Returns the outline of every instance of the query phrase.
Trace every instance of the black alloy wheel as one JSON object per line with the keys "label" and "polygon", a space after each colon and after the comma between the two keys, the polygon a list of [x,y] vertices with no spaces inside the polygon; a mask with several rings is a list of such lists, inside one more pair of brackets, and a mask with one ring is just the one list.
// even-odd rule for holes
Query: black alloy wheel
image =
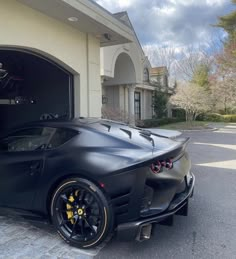
{"label": "black alloy wheel", "polygon": [[53,223],[56,228],[59,235],[68,243],[83,249],[95,247],[105,240],[106,238],[113,229],[113,215],[111,207],[102,191],[94,184],[88,180],[77,178],[69,179],[60,184],[53,195],[51,203],[51,215]]}

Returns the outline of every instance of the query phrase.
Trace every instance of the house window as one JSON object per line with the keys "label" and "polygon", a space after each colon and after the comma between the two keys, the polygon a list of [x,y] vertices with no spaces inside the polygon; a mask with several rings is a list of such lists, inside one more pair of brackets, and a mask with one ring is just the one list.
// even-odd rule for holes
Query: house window
{"label": "house window", "polygon": [[134,106],[135,112],[135,118],[136,120],[140,120],[141,118],[141,93],[139,92],[135,92],[134,97],[134,104],[135,108]]}
{"label": "house window", "polygon": [[147,68],[144,68],[143,81],[145,82],[149,82],[149,72]]}

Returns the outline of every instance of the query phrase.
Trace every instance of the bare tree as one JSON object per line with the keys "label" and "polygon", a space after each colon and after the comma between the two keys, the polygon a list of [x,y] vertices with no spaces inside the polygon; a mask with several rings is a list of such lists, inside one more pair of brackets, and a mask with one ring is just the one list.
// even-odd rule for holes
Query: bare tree
{"label": "bare tree", "polygon": [[153,66],[166,66],[168,70],[171,75],[175,75],[175,67],[172,65],[175,63],[177,56],[177,49],[173,47],[161,47],[157,45],[146,45],[145,47],[144,45],[144,50],[150,61]]}
{"label": "bare tree", "polygon": [[235,77],[227,76],[225,78],[219,79],[210,85],[210,92],[211,90],[210,98],[212,106],[212,111],[217,112],[222,112],[225,114],[232,113],[236,111],[236,84]]}
{"label": "bare tree", "polygon": [[208,93],[204,88],[198,86],[198,85],[187,82],[186,82],[178,84],[176,90],[176,94],[172,96],[171,95],[170,102],[174,107],[179,108],[185,110],[186,116],[186,121],[191,121],[195,120],[198,115],[204,112],[206,112],[210,110],[209,98]]}
{"label": "bare tree", "polygon": [[176,70],[179,75],[181,75],[182,79],[186,80],[187,81],[192,80],[194,74],[199,67],[200,66],[208,67],[209,71],[214,61],[214,56],[209,54],[206,47],[202,46],[197,47],[189,46],[190,47],[183,48],[181,52],[180,51],[178,60],[176,60],[175,64]]}
{"label": "bare tree", "polygon": [[210,84],[211,96],[214,109],[218,112],[231,113],[236,111],[236,42],[233,41],[225,45],[224,49],[220,53],[215,56],[216,66],[216,71],[214,75],[210,79]]}

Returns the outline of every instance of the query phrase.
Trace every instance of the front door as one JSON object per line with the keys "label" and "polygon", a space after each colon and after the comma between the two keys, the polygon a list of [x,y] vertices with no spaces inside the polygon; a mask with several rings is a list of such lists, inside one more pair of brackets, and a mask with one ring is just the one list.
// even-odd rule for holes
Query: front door
{"label": "front door", "polygon": [[0,206],[16,208],[23,209],[29,209],[33,199],[41,173],[43,168],[44,156],[43,151],[36,151],[34,152],[24,152],[10,153],[8,154],[4,153],[0,153]]}
{"label": "front door", "polygon": [[54,131],[54,129],[40,127],[38,128],[34,128],[24,129],[14,133],[0,140],[0,206],[21,209],[30,209],[43,170],[44,164],[45,149]]}

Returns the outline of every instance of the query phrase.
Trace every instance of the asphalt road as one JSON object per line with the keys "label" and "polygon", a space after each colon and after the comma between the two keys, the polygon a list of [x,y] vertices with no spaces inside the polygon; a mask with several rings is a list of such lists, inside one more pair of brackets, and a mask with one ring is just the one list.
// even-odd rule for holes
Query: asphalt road
{"label": "asphalt road", "polygon": [[191,141],[188,148],[192,161],[192,170],[195,174],[196,178],[196,185],[193,199],[190,200],[188,217],[176,216],[174,226],[170,227],[157,225],[151,240],[140,243],[135,242],[129,243],[124,243],[112,240],[94,259],[141,259],[164,258],[187,259],[194,258],[209,259],[213,258],[226,259],[236,258],[236,124],[232,124],[221,128],[217,131],[213,132],[198,132],[184,133],[185,136],[191,136]]}
{"label": "asphalt road", "polygon": [[236,124],[233,124],[222,127],[217,131],[213,132],[198,132],[184,133],[185,136],[191,136],[191,141],[188,148],[193,164],[192,169],[196,177],[196,185],[193,199],[190,200],[188,217],[176,216],[174,226],[170,227],[157,225],[151,239],[142,243],[134,242],[118,242],[115,238],[109,243],[99,252],[100,249],[88,251],[82,251],[70,247],[61,240],[55,233],[53,229],[47,226],[37,225],[25,221],[20,218],[9,216],[0,216],[0,258],[8,259],[13,258],[40,258],[44,259],[48,258],[107,259],[132,259],[136,258],[149,259],[156,258],[165,259],[174,258],[189,259],[194,258],[209,259],[213,258],[236,259],[236,143]]}

